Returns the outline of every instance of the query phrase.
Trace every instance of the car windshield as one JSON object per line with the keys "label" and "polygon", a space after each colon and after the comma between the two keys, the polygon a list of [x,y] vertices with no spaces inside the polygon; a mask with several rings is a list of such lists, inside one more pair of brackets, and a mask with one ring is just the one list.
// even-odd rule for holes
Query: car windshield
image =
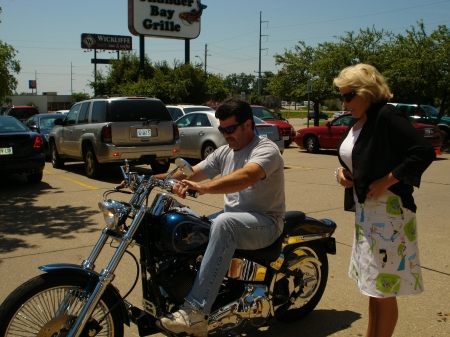
{"label": "car windshield", "polygon": [[40,121],[40,129],[43,130],[50,130],[55,126],[54,121],[59,118],[59,119],[63,119],[63,116],[54,116],[56,117],[50,116],[52,117],[42,118],[41,116]]}
{"label": "car windshield", "polygon": [[431,106],[427,105],[421,105],[422,109],[425,110],[425,111],[428,116],[435,117],[437,118],[439,113],[439,111],[435,108]]}
{"label": "car windshield", "polygon": [[0,118],[0,133],[6,133],[25,132],[29,132],[30,130],[22,123],[16,119],[14,118]]}
{"label": "car windshield", "polygon": [[256,125],[257,124],[268,124],[259,118],[254,116],[253,119]]}
{"label": "car windshield", "polygon": [[352,119],[352,115],[350,113],[349,115],[345,115],[337,118],[331,122],[331,125],[336,126],[348,126],[350,123]]}
{"label": "car windshield", "polygon": [[254,107],[252,108],[253,112],[253,115],[263,120],[272,119],[277,119],[277,118],[270,110],[263,108]]}

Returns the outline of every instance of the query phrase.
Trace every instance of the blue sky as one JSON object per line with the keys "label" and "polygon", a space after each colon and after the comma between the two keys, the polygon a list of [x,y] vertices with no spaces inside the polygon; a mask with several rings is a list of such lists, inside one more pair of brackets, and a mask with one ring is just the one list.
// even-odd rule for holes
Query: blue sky
{"label": "blue sky", "polygon": [[[207,71],[226,76],[233,73],[258,74],[259,60],[260,13],[262,21],[261,70],[277,72],[273,55],[292,49],[300,40],[311,46],[327,41],[333,42],[336,36],[344,36],[345,32],[368,28],[384,29],[400,35],[422,19],[429,34],[440,25],[450,26],[450,0],[316,0],[312,1],[298,0],[201,0],[208,7],[204,10],[201,22],[201,32],[198,38],[190,40],[191,62],[201,63],[204,58],[206,43],[208,47]],[[55,91],[59,94],[69,94],[73,91],[93,94],[87,83],[93,80],[94,65],[90,63],[95,54],[81,49],[81,33],[87,33],[132,36],[128,29],[128,9],[126,0],[1,0],[0,29],[0,40],[17,49],[16,59],[20,61],[22,70],[16,77],[19,81],[17,92],[32,92],[28,87],[28,80],[37,80],[37,93]],[[184,40],[153,38],[145,37],[145,52],[152,61],[167,60],[172,66],[175,59],[184,62]],[[133,35],[133,49],[139,54],[139,38]],[[117,54],[97,53],[97,58],[112,58]],[[98,65],[98,69],[107,70],[108,65]]]}

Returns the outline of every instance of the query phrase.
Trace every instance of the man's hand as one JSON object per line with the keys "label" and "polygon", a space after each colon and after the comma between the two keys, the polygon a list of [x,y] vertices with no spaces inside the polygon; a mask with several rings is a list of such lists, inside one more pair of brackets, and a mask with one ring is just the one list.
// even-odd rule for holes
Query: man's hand
{"label": "man's hand", "polygon": [[175,184],[172,189],[173,193],[177,194],[180,197],[184,199],[186,197],[186,193],[188,190],[192,190],[199,191],[200,195],[204,194],[204,191],[202,191],[201,184],[188,180],[182,180]]}

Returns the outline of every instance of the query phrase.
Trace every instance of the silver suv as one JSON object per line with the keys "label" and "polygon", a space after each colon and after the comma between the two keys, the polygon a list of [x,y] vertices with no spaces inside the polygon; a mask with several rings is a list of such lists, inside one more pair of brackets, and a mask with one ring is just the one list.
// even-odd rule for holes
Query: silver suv
{"label": "silver suv", "polygon": [[86,174],[90,178],[95,178],[99,176],[103,163],[122,163],[127,158],[131,165],[150,164],[154,174],[168,172],[171,160],[177,156],[180,145],[178,127],[173,123],[170,113],[160,99],[140,97],[124,97],[102,98],[95,98],[76,103],[67,114],[64,119],[57,120],[49,136],[49,142],[53,168],[63,168],[66,159],[80,160],[84,161]]}

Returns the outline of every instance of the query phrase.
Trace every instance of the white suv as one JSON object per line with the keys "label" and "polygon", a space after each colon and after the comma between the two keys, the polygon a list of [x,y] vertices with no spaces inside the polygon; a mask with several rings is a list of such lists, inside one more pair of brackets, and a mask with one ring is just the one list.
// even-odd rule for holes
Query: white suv
{"label": "white suv", "polygon": [[49,143],[53,168],[63,168],[66,159],[82,160],[85,164],[86,175],[90,178],[98,178],[103,163],[123,163],[125,158],[132,164],[150,164],[154,173],[161,173],[169,171],[170,161],[177,156],[180,144],[178,128],[174,123],[169,112],[160,99],[141,97],[104,97],[91,99],[76,103],[70,110],[64,118],[57,121],[49,136]]}

